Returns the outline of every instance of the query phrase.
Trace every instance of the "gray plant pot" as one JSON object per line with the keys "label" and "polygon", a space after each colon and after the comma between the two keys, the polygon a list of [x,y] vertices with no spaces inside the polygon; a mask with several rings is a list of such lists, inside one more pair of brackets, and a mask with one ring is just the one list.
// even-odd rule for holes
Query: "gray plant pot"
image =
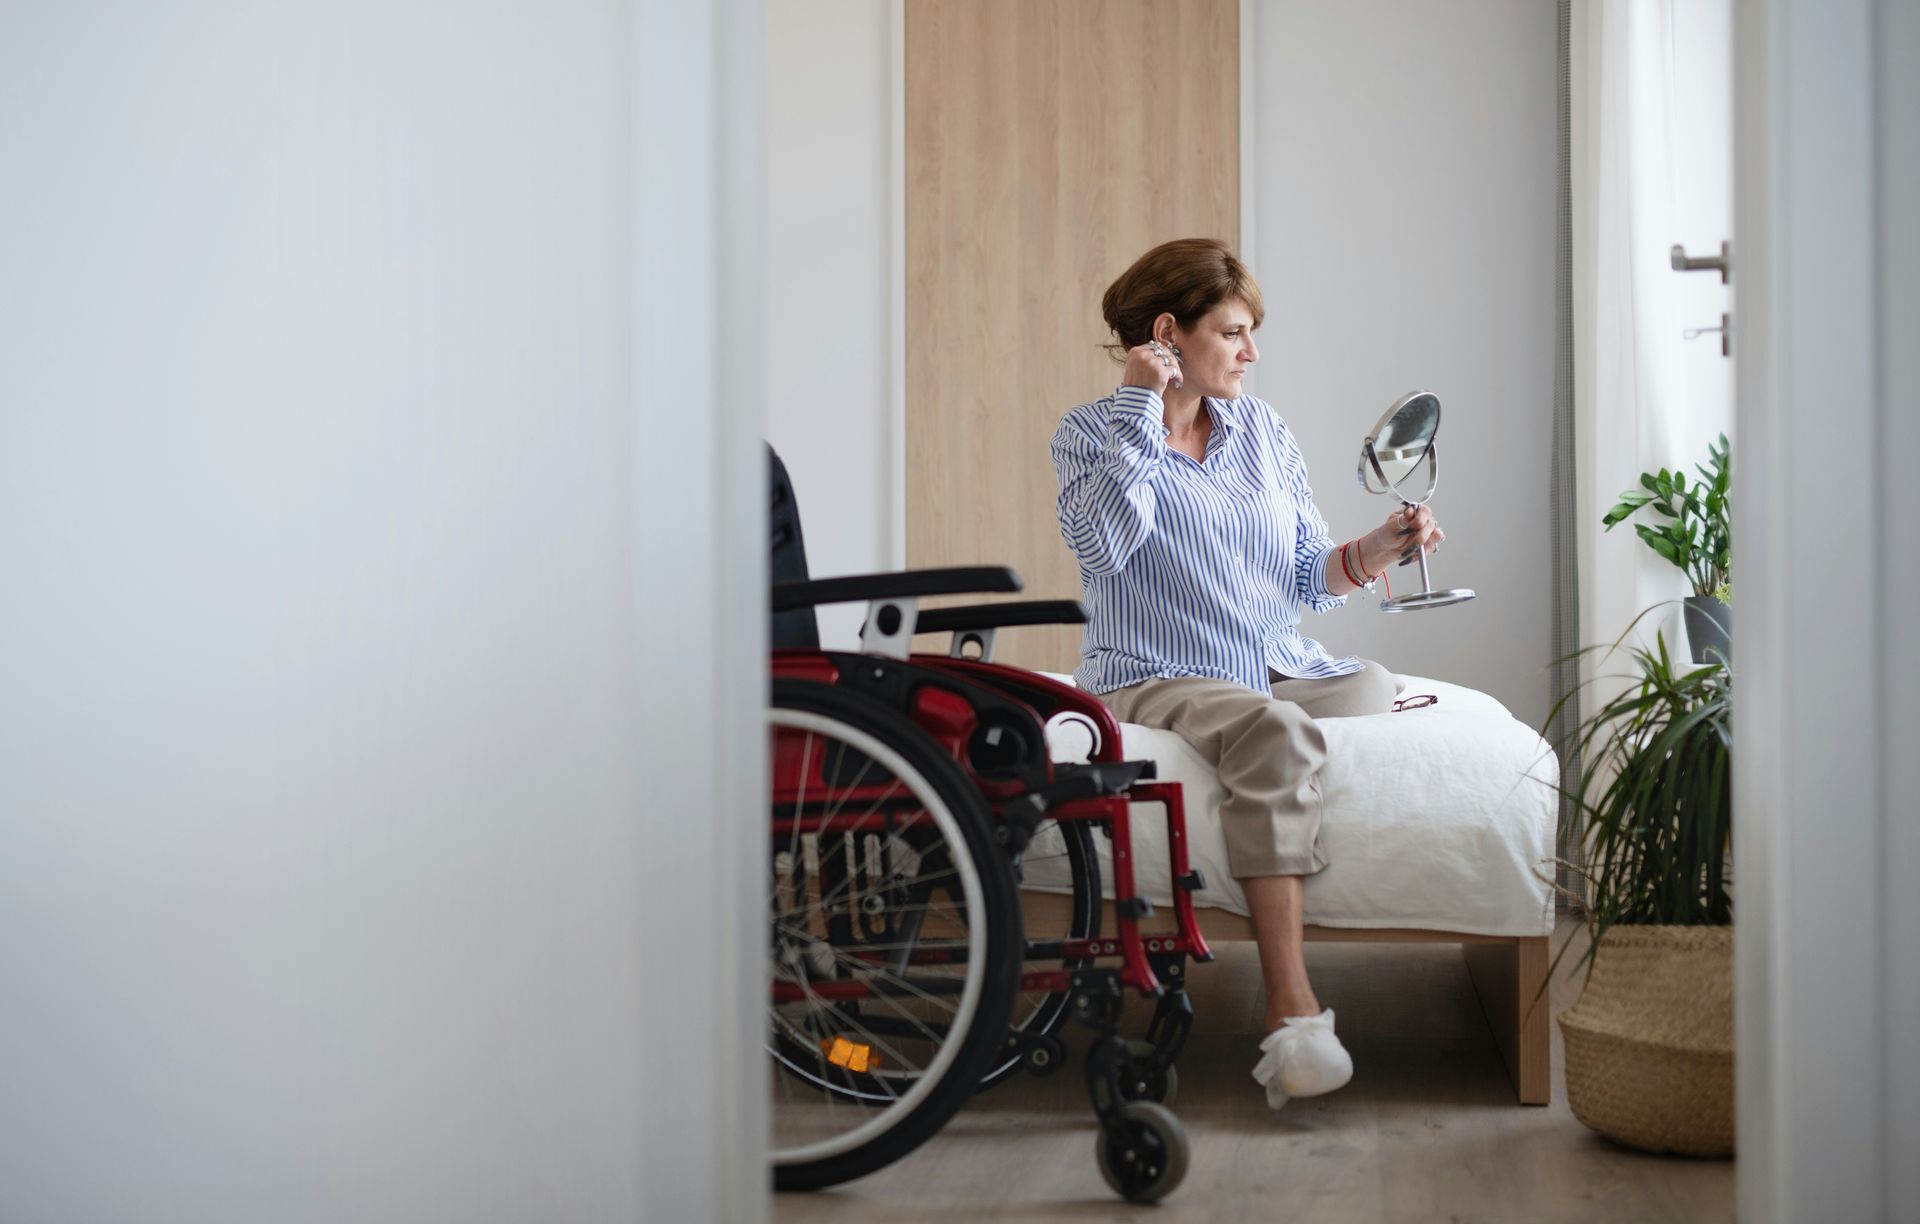
{"label": "gray plant pot", "polygon": [[1685,624],[1694,663],[1714,661],[1731,664],[1731,649],[1732,615],[1731,606],[1715,598],[1696,595],[1685,597]]}

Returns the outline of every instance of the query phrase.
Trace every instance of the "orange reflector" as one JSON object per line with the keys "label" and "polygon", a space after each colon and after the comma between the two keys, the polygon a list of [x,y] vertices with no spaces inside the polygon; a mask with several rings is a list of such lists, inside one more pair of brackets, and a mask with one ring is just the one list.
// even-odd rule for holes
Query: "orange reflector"
{"label": "orange reflector", "polygon": [[820,1040],[821,1050],[830,1063],[857,1073],[864,1073],[880,1065],[880,1060],[869,1044],[851,1041],[843,1037],[833,1037]]}

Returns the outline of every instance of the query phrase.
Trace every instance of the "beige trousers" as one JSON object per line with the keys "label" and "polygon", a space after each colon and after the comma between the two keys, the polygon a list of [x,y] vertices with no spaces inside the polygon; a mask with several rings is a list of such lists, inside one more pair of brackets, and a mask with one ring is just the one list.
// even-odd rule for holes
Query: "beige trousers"
{"label": "beige trousers", "polygon": [[1236,878],[1309,875],[1327,866],[1317,840],[1325,806],[1318,776],[1327,758],[1325,737],[1314,720],[1388,712],[1400,688],[1397,678],[1378,663],[1366,661],[1363,671],[1329,679],[1274,678],[1270,696],[1229,681],[1204,678],[1155,679],[1101,695],[1122,721],[1174,731],[1217,768],[1224,792],[1221,817],[1230,868]]}

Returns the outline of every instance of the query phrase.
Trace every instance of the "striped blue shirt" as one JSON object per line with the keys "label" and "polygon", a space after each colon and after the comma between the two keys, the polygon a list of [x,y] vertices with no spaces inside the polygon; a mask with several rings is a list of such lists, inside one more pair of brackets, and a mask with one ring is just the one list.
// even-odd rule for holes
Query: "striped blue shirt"
{"label": "striped blue shirt", "polygon": [[1068,411],[1051,442],[1060,489],[1058,509],[1062,533],[1079,562],[1088,617],[1075,683],[1096,694],[1161,677],[1211,677],[1269,691],[1269,670],[1290,677],[1321,678],[1361,671],[1359,658],[1335,659],[1297,628],[1303,605],[1324,613],[1346,602],[1328,591],[1325,568],[1334,549],[1324,520],[1312,501],[1304,460],[1290,432],[1269,405],[1255,397],[1204,400],[1213,424],[1203,463],[1168,446],[1161,396],[1145,388],[1122,386],[1112,396]]}

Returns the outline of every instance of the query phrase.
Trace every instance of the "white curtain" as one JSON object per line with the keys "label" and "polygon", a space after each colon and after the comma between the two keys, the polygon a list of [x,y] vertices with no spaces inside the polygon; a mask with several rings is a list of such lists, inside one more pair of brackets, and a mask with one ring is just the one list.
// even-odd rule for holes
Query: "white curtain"
{"label": "white curtain", "polygon": [[[1711,274],[1674,272],[1668,258],[1672,244],[1700,239],[1698,198],[1725,186],[1698,180],[1725,172],[1699,156],[1700,125],[1725,122],[1695,98],[1715,86],[1713,58],[1676,63],[1675,0],[1573,0],[1570,35],[1570,115],[1578,535],[1582,645],[1612,643],[1642,611],[1692,592],[1682,572],[1650,550],[1626,523],[1604,533],[1600,519],[1644,470],[1691,466],[1705,459],[1705,442],[1727,427],[1731,412],[1725,393],[1697,373],[1720,362],[1714,337],[1685,341],[1682,329],[1707,323],[1696,282]],[[1686,651],[1678,604],[1659,608],[1641,621],[1633,638],[1650,645],[1657,628],[1675,652]],[[1696,24],[1685,28],[1690,55],[1701,41]],[[1622,661],[1615,659],[1600,670],[1617,673]],[[1730,144],[1730,132],[1717,137],[1722,150]]]}
{"label": "white curtain", "polygon": [[[1670,132],[1673,97],[1670,1],[1662,0],[1575,0],[1571,36],[1571,102],[1577,495],[1582,645],[1614,641],[1642,610],[1688,593],[1684,577],[1623,526],[1603,533],[1600,519],[1641,471],[1675,463],[1682,384],[1677,276],[1667,263],[1672,237],[1673,185]],[[1652,642],[1654,628],[1665,629],[1671,642],[1674,619],[1665,608],[1641,622],[1643,641]]]}

